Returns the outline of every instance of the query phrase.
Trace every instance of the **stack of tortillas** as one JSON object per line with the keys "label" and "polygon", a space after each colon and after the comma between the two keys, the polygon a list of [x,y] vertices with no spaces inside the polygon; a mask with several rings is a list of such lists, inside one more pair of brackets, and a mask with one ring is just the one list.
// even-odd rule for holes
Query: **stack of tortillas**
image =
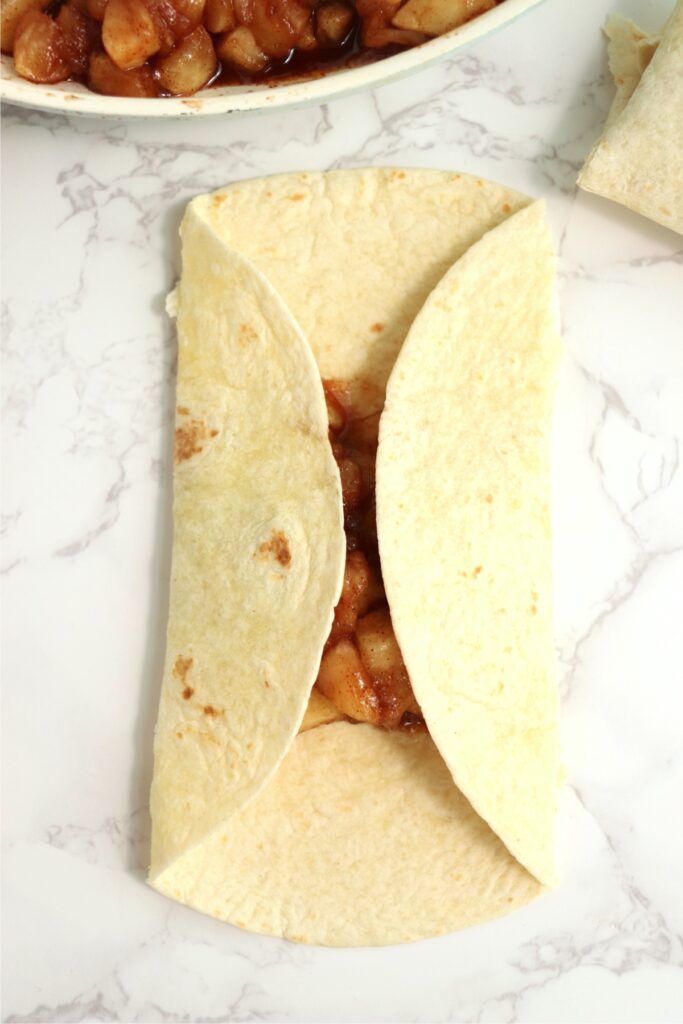
{"label": "stack of tortillas", "polygon": [[620,203],[683,235],[683,0],[679,1],[661,37],[646,34],[628,19],[613,15],[606,24],[610,67],[618,89],[602,136],[592,150],[578,179],[580,187]]}

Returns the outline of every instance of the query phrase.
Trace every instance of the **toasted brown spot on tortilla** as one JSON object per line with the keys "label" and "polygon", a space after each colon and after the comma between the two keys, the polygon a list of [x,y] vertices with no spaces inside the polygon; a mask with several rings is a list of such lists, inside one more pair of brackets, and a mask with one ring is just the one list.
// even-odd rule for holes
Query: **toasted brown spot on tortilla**
{"label": "toasted brown spot on tortilla", "polygon": [[211,705],[205,705],[203,708],[203,713],[209,717],[218,717],[223,715],[224,711],[220,709],[217,709]]}
{"label": "toasted brown spot on tortilla", "polygon": [[192,687],[186,686],[182,693],[183,699],[188,700],[192,697],[195,691]]}
{"label": "toasted brown spot on tortilla", "polygon": [[304,199],[304,194],[302,193],[295,193],[288,196],[288,199],[292,201],[300,201]]}
{"label": "toasted brown spot on tortilla", "polygon": [[473,571],[472,576],[476,577],[480,574],[482,570],[482,566],[476,566]]}
{"label": "toasted brown spot on tortilla", "polygon": [[204,449],[203,443],[211,436],[217,436],[214,434],[210,434],[204,421],[196,419],[191,419],[177,428],[175,434],[175,463],[178,464],[188,460],[194,456],[200,454]]}
{"label": "toasted brown spot on tortilla", "polygon": [[176,736],[178,739],[182,739],[183,737],[183,733],[181,732],[176,732]]}
{"label": "toasted brown spot on tortilla", "polygon": [[258,335],[255,329],[249,323],[242,323],[239,328],[239,334],[240,342],[244,344],[258,340]]}
{"label": "toasted brown spot on tortilla", "polygon": [[507,214],[511,213],[512,212],[512,208],[510,204],[506,202],[507,203],[504,203],[502,207],[502,211]]}
{"label": "toasted brown spot on tortilla", "polygon": [[185,682],[187,675],[193,664],[193,657],[183,657],[182,655],[178,655],[174,664],[172,675],[183,683]]}
{"label": "toasted brown spot on tortilla", "polygon": [[488,503],[492,503],[493,501],[493,496],[490,494],[488,494],[487,496],[486,494],[485,501]]}
{"label": "toasted brown spot on tortilla", "polygon": [[264,684],[266,688],[270,688],[270,684],[267,678],[264,679]]}
{"label": "toasted brown spot on tortilla", "polygon": [[177,413],[180,415],[185,416],[189,416],[190,412],[189,408],[185,406],[178,406],[177,409]]}
{"label": "toasted brown spot on tortilla", "polygon": [[534,603],[530,608],[530,612],[533,616],[537,614],[537,607]]}
{"label": "toasted brown spot on tortilla", "polygon": [[381,333],[384,329],[385,324],[377,322],[370,327],[372,332],[377,333]]}
{"label": "toasted brown spot on tortilla", "polygon": [[270,540],[261,544],[258,549],[258,554],[264,557],[273,556],[279,564],[287,568],[291,562],[291,554],[287,537],[282,531],[273,529]]}
{"label": "toasted brown spot on tortilla", "polygon": [[226,195],[214,195],[212,198],[212,205],[214,209],[218,209],[226,200]]}

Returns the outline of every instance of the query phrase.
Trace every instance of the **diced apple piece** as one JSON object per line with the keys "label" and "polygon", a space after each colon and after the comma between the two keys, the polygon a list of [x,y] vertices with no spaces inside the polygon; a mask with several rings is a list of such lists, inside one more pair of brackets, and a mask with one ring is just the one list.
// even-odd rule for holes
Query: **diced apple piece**
{"label": "diced apple piece", "polygon": [[342,592],[338,603],[335,609],[333,625],[330,636],[332,641],[354,634],[358,617],[366,612],[369,606],[368,595],[371,586],[373,574],[365,556],[361,551],[354,551],[347,554]]}
{"label": "diced apple piece", "polygon": [[169,55],[157,64],[157,76],[162,89],[174,95],[192,95],[208,83],[214,76],[218,68],[218,64],[211,37],[203,26],[200,26],[182,40]]}
{"label": "diced apple piece", "polygon": [[428,35],[421,32],[394,27],[376,26],[369,22],[363,26],[361,37],[363,45],[369,48],[381,48],[392,46],[414,47],[426,41]]}
{"label": "diced apple piece", "polygon": [[204,10],[204,24],[208,31],[214,33],[219,33],[228,32],[236,26],[236,20],[231,0],[206,0],[206,4]]}
{"label": "diced apple piece", "polygon": [[355,720],[378,724],[381,716],[381,708],[380,703],[354,644],[348,640],[341,640],[323,655],[316,685],[326,697],[334,703],[339,710]]}
{"label": "diced apple piece", "polygon": [[70,66],[71,74],[84,75],[88,69],[89,55],[91,49],[92,35],[89,31],[87,17],[76,0],[68,0],[60,9],[55,21],[61,30],[63,42],[62,51]]}
{"label": "diced apple piece", "polygon": [[441,35],[461,25],[495,6],[496,0],[409,0],[399,10],[392,20],[392,24],[399,29],[411,30],[433,36]]}
{"label": "diced apple piece", "polygon": [[70,73],[70,67],[63,53],[63,41],[60,29],[54,19],[36,10],[31,10],[22,17],[17,27],[14,42],[14,63],[17,74],[35,83],[54,83],[67,79]]}
{"label": "diced apple piece", "polygon": [[216,48],[217,56],[222,60],[249,74],[257,74],[266,70],[270,63],[270,59],[258,45],[251,31],[244,26],[240,26],[231,32],[220,36]]}
{"label": "diced apple piece", "polygon": [[141,67],[147,59],[158,52],[160,45],[160,39],[155,20],[143,0],[108,0],[105,10],[102,28],[102,41],[106,51],[116,66],[123,70],[130,70]]}
{"label": "diced apple piece", "polygon": [[363,661],[369,671],[378,677],[401,670],[405,666],[395,636],[388,611],[381,610],[369,614],[359,621],[357,627],[357,637],[360,653]]}
{"label": "diced apple piece", "polygon": [[284,58],[296,45],[299,37],[310,24],[310,11],[296,0],[253,0],[251,16],[247,23],[259,47],[271,58]]}
{"label": "diced apple piece", "polygon": [[12,53],[17,26],[23,15],[32,10],[42,12],[48,5],[50,0],[3,0],[0,9],[0,45],[3,53]]}
{"label": "diced apple piece", "polygon": [[95,53],[90,58],[88,84],[92,90],[101,94],[137,98],[152,98],[158,95],[158,90],[151,70],[147,67],[124,71],[118,68],[105,53]]}
{"label": "diced apple piece", "polygon": [[183,35],[189,34],[202,23],[205,8],[206,0],[172,0],[177,14],[177,31],[181,31]]}
{"label": "diced apple piece", "polygon": [[383,704],[382,724],[388,727],[397,727],[405,711],[419,712],[402,655],[394,633],[388,610],[377,610],[358,620],[356,628],[356,638],[361,659],[368,673],[382,694]]}
{"label": "diced apple piece", "polygon": [[319,44],[324,47],[340,47],[348,37],[353,27],[356,17],[354,9],[348,4],[339,0],[323,0],[315,10],[315,35]]}

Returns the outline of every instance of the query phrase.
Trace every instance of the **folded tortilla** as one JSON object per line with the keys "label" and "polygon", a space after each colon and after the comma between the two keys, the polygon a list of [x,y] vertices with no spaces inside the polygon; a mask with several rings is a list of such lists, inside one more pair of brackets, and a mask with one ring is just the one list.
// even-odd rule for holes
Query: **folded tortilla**
{"label": "folded tortilla", "polygon": [[[532,900],[555,876],[552,842],[558,784],[557,705],[551,647],[548,498],[549,426],[558,352],[552,297],[553,262],[542,206],[491,182],[443,172],[372,170],[282,176],[235,185],[192,202],[183,221],[183,271],[176,297],[179,341],[178,431],[187,420],[198,423],[198,437],[174,471],[174,541],[168,646],[155,744],[151,884],[168,896],[239,927],[310,943],[351,946],[412,941],[500,916]],[[345,549],[338,476],[328,450],[321,377],[350,380],[366,406],[382,409],[377,494],[381,557],[392,617],[430,735],[333,720],[327,701],[313,700],[307,730],[299,732],[341,586]],[[411,580],[433,611],[414,624]],[[477,593],[470,575],[488,558]],[[401,510],[415,509],[413,535]],[[424,656],[431,632],[435,660]]]}
{"label": "folded tortilla", "polygon": [[609,19],[606,30],[610,39],[610,66],[617,84],[617,94],[603,134],[589,155],[578,179],[579,187],[618,202],[679,233],[683,233],[683,0],[678,1],[658,45],[657,37],[647,36],[625,19]]}
{"label": "folded tortilla", "polygon": [[162,874],[254,796],[276,769],[300,727],[342,582],[345,553],[340,481],[328,440],[327,413],[314,358],[290,313],[264,279],[235,252],[228,253],[211,228],[192,213],[183,221],[183,273],[178,292],[178,362],[174,486],[174,536],[166,659],[156,734],[154,779],[151,794],[153,875]]}
{"label": "folded tortilla", "polygon": [[553,395],[546,382],[553,380],[560,350],[555,328],[553,253],[542,205],[539,201],[488,234],[455,264],[430,296],[411,329],[391,375],[381,425],[377,465],[377,519],[384,579],[396,635],[420,706],[457,786],[520,862],[537,878],[550,885],[555,881],[554,826],[558,771],[558,700],[552,643],[549,427]]}
{"label": "folded tortilla", "polygon": [[617,14],[609,15],[603,30],[608,42],[608,62],[615,86],[615,95],[606,120],[604,130],[610,127],[626,107],[651,60],[661,39],[661,34],[649,34],[640,29],[632,20]]}

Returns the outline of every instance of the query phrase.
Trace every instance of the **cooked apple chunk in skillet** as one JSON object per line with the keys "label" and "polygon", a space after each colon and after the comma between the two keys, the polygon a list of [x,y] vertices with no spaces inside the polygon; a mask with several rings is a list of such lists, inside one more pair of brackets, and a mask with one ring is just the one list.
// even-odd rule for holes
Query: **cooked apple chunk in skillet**
{"label": "cooked apple chunk in skillet", "polygon": [[190,96],[210,84],[232,84],[321,73],[347,63],[364,63],[413,47],[468,21],[505,0],[233,0],[3,0],[0,16],[3,52],[13,54],[16,72],[35,83],[54,83],[66,80],[80,81],[97,93],[135,97]]}

